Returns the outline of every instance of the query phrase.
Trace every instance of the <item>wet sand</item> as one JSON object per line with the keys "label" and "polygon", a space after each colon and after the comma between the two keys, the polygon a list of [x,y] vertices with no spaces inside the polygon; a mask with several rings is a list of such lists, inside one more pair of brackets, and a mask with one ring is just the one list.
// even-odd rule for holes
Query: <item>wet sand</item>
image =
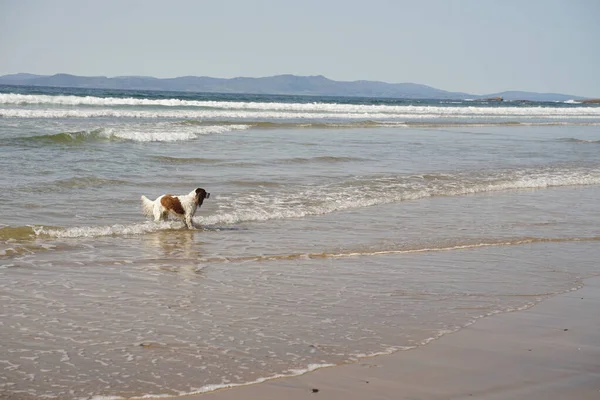
{"label": "wet sand", "polygon": [[390,355],[365,359],[358,363],[322,369],[296,377],[276,379],[257,384],[220,390],[203,394],[179,397],[180,399],[215,400],[278,399],[407,399],[541,399],[548,400],[557,399],[600,400],[600,284],[600,276],[585,280],[583,288],[552,297],[527,310],[502,314],[481,319],[474,324],[455,333],[446,335],[428,345]]}

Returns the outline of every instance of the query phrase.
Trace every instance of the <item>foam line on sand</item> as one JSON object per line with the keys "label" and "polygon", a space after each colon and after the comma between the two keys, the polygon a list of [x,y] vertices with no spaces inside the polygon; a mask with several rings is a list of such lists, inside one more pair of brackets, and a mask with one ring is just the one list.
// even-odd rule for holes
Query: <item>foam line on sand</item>
{"label": "foam line on sand", "polygon": [[258,384],[219,390],[198,395],[182,396],[178,400],[246,400],[250,399],[273,400],[318,399],[329,400],[400,399],[423,400],[475,399],[496,400],[502,399],[555,400],[571,399],[586,400],[600,400],[600,287],[600,277],[586,279],[583,288],[553,297],[527,310],[487,317],[455,333],[446,335],[428,345],[411,350],[362,360],[358,363],[322,369],[299,376],[271,380]]}

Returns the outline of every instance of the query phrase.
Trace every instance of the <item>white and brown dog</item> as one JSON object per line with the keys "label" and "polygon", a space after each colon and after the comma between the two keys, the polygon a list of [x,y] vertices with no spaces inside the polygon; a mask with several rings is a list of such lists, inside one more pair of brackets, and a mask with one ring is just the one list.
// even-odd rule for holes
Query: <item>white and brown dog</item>
{"label": "white and brown dog", "polygon": [[155,222],[166,220],[169,214],[173,215],[183,220],[189,229],[193,229],[192,218],[197,210],[202,204],[204,200],[210,198],[210,193],[206,192],[203,188],[197,188],[188,194],[175,196],[176,195],[166,194],[159,196],[156,200],[152,201],[143,195],[141,196],[142,204],[142,208],[144,215],[154,218]]}

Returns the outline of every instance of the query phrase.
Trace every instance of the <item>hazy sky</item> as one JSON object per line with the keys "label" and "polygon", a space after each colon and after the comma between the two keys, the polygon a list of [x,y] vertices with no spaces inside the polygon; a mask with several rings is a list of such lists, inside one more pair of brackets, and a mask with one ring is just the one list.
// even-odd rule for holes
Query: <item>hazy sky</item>
{"label": "hazy sky", "polygon": [[600,0],[282,0],[264,1],[242,0],[138,0],[0,0],[0,75],[21,72],[43,74],[66,73],[91,76],[142,75],[164,77],[191,75],[229,78],[239,76],[259,77],[279,74],[322,75],[335,80],[376,80],[394,83],[409,82],[425,84],[446,90],[482,94],[508,90],[556,92],[600,98]]}

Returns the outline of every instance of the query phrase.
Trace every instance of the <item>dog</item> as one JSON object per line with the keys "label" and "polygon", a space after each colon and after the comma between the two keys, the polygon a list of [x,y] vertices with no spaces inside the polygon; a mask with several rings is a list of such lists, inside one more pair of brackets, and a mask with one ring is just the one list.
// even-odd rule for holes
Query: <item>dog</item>
{"label": "dog", "polygon": [[143,213],[148,217],[153,217],[155,222],[166,220],[169,214],[173,215],[183,220],[189,229],[193,229],[192,219],[197,209],[202,205],[204,200],[210,198],[210,193],[206,192],[203,188],[198,188],[185,195],[176,195],[166,194],[159,196],[156,200],[152,201],[143,195],[141,196]]}

